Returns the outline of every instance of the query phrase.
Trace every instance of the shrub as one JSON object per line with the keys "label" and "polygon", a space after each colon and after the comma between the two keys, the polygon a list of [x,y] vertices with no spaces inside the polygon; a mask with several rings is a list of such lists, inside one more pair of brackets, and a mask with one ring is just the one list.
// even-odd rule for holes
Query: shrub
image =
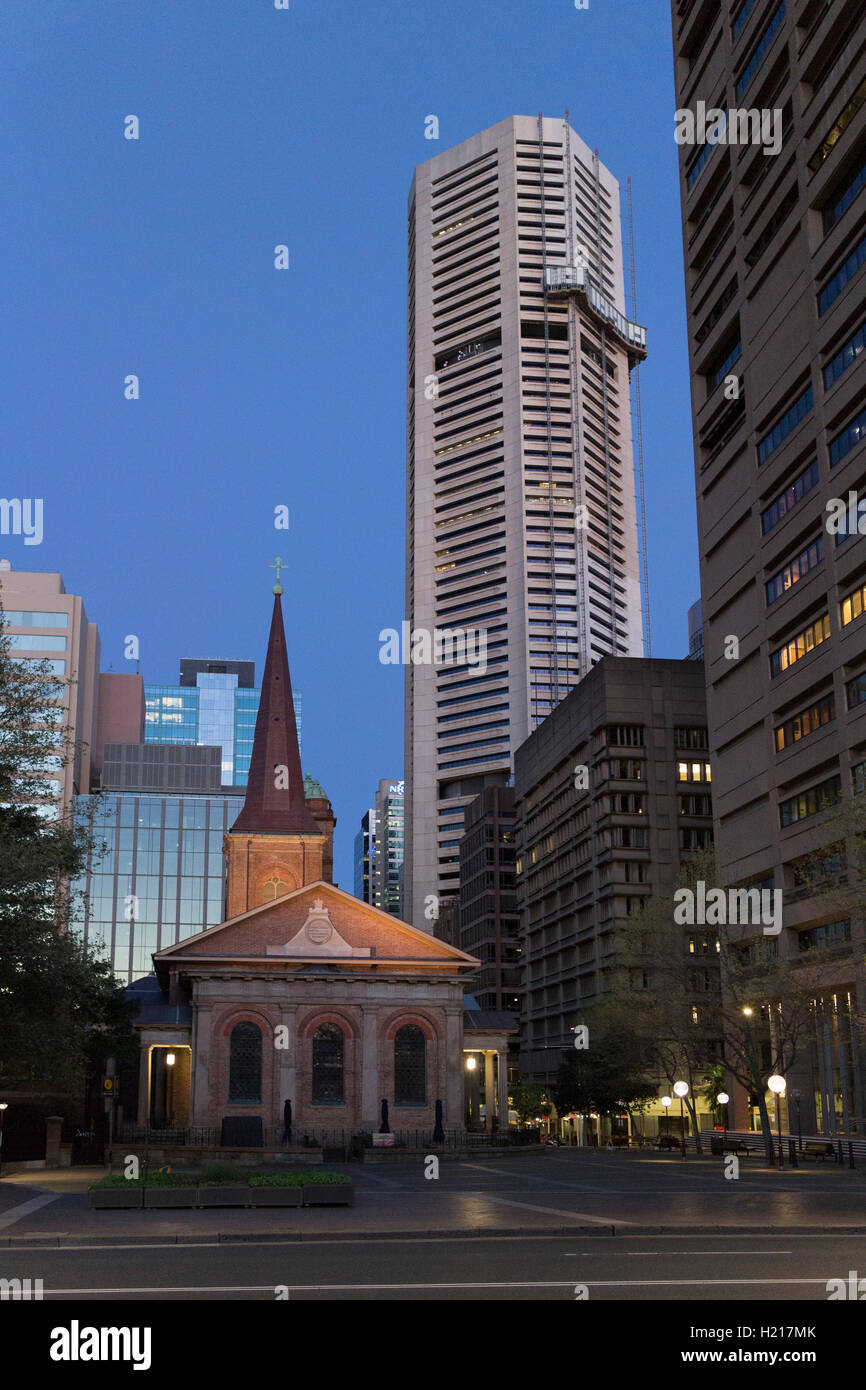
{"label": "shrub", "polygon": [[200,1185],[247,1185],[248,1179],[247,1175],[238,1170],[232,1163],[221,1161],[215,1161],[205,1166],[198,1180]]}

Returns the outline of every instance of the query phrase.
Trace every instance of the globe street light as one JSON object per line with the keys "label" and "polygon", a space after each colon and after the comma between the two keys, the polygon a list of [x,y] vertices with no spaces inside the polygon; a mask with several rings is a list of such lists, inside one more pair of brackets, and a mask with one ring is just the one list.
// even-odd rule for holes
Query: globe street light
{"label": "globe street light", "polygon": [[774,1074],[768,1080],[767,1085],[776,1098],[777,1124],[778,1128],[779,1164],[780,1169],[784,1167],[781,1128],[781,1099],[786,1089],[786,1082],[784,1077],[778,1074]]}
{"label": "globe street light", "polygon": [[689,1091],[689,1085],[683,1081],[675,1083],[673,1088],[675,1094],[680,1098],[681,1114],[681,1129],[682,1159],[686,1159],[686,1152],[683,1103],[685,1097]]}
{"label": "globe street light", "polygon": [[723,1091],[718,1093],[717,1098],[717,1103],[724,1108],[724,1125],[723,1152],[726,1147],[728,1115],[727,1108],[729,1100],[729,1095]]}
{"label": "globe street light", "polygon": [[661,1103],[664,1108],[665,1122],[665,1132],[669,1133],[669,1108],[672,1102],[672,1098],[666,1095],[661,1098]]}

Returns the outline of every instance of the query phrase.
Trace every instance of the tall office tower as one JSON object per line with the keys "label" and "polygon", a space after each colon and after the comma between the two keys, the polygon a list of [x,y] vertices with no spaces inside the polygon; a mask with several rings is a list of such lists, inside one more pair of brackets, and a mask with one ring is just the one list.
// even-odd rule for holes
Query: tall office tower
{"label": "tall office tower", "polygon": [[369,808],[362,817],[360,827],[354,839],[354,895],[361,900],[377,907],[381,905],[376,896],[374,870],[376,851],[376,808]]}
{"label": "tall office tower", "polygon": [[404,861],[404,780],[383,779],[378,782],[375,812],[375,830],[376,842],[373,863],[373,879],[376,905],[395,916],[399,916],[401,904],[401,871]]}
{"label": "tall office tower", "polygon": [[[825,962],[810,1045],[802,1048],[787,1085],[800,1091],[803,1132],[817,1124],[832,1134],[838,1115],[864,1125],[866,1060],[853,1018],[866,1012],[863,921],[827,885],[844,883],[855,862],[830,801],[846,805],[863,772],[866,731],[866,552],[848,511],[849,493],[866,484],[866,271],[866,11],[861,0],[673,1],[677,108],[697,111],[697,102],[729,111],[724,141],[679,148],[693,405],[704,638],[717,848],[722,885],[762,884],[784,890],[784,926],[777,943],[780,960]],[[834,534],[826,505],[834,498],[845,504],[845,519]],[[754,118],[764,110],[767,132],[755,141]]]}
{"label": "tall office tower", "polygon": [[[515,876],[521,921],[523,982],[520,1074],[548,1086],[574,1041],[571,1029],[582,1020],[581,1010],[608,997],[626,920],[641,910],[641,901],[673,890],[680,867],[690,853],[712,845],[711,776],[707,736],[704,674],[700,663],[686,660],[605,658],[517,751],[515,777],[518,842]],[[714,932],[672,925],[671,951],[679,949],[693,989],[695,1010],[718,1012],[719,971]],[[587,789],[576,787],[575,768],[587,768]],[[645,987],[655,987],[651,973]]]}
{"label": "tall office tower", "polygon": [[702,612],[700,599],[698,601],[689,607],[687,617],[688,623],[689,643],[688,658],[694,660],[704,660]]}
{"label": "tall office tower", "polygon": [[478,979],[472,982],[471,991],[480,1008],[518,1012],[520,1004],[522,946],[520,940],[515,877],[516,816],[514,789],[493,787],[480,794],[465,810],[466,830],[460,844],[459,930],[455,944],[483,961]]}
{"label": "tall office tower", "polygon": [[[156,743],[218,745],[223,749],[222,785],[246,787],[253,742],[253,737],[261,692],[255,685],[255,664],[250,661],[182,658],[180,664],[179,684],[175,686],[149,684],[145,686],[146,710],[145,742]],[[302,698],[300,692],[294,692],[294,704],[300,745]]]}
{"label": "tall office tower", "polygon": [[643,649],[630,401],[630,368],[645,355],[645,331],[626,318],[618,183],[565,120],[513,116],[417,167],[409,199],[407,442],[407,618],[411,631],[484,630],[487,658],[406,666],[406,775],[408,799],[404,911],[410,922],[431,929],[431,897],[451,899],[459,887],[458,847],[466,803],[488,787],[508,784],[515,749],[603,654],[640,655]]}
{"label": "tall office tower", "polygon": [[[71,809],[76,794],[89,792],[96,739],[100,644],[97,625],[88,621],[82,597],[67,593],[60,573],[13,572],[7,559],[0,561],[0,600],[4,608],[5,629],[11,636],[11,656],[24,665],[47,661],[52,673],[67,683],[58,691],[57,723],[67,727],[75,744],[74,753],[66,767],[45,767],[46,796],[54,799],[43,804],[41,813],[52,818]],[[59,726],[57,741],[63,740]]]}

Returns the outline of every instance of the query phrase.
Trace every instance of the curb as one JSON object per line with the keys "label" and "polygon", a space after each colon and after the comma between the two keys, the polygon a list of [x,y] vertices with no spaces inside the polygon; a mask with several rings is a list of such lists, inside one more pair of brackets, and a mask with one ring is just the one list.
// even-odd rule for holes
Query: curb
{"label": "curb", "polygon": [[613,1225],[494,1228],[485,1227],[396,1231],[245,1232],[186,1234],[172,1233],[98,1235],[28,1236],[0,1238],[0,1249],[25,1249],[79,1247],[108,1248],[117,1245],[157,1246],[166,1245],[190,1246],[220,1244],[262,1244],[418,1240],[438,1239],[453,1240],[564,1237],[584,1236],[641,1238],[655,1236],[770,1236],[782,1239],[788,1236],[817,1235],[866,1235],[866,1226],[801,1226],[768,1230],[766,1223],[746,1226],[619,1226]]}

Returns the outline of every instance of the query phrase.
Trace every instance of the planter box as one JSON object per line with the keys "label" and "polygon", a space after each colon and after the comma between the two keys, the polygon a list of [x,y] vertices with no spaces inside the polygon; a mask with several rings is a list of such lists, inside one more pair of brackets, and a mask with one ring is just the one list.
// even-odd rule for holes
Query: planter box
{"label": "planter box", "polygon": [[246,1207],[251,1205],[251,1189],[246,1186],[241,1187],[235,1186],[203,1186],[198,1189],[198,1199],[200,1207],[220,1207],[235,1206]]}
{"label": "planter box", "polygon": [[140,1209],[143,1204],[143,1188],[131,1185],[127,1188],[116,1188],[90,1189],[88,1195],[88,1204],[90,1209]]}
{"label": "planter box", "polygon": [[338,1205],[354,1206],[354,1187],[350,1184],[312,1184],[303,1186],[303,1206]]}
{"label": "planter box", "polygon": [[250,1187],[248,1191],[249,1200],[254,1207],[300,1207],[302,1203],[302,1187],[264,1187],[254,1188]]}
{"label": "planter box", "polygon": [[198,1189],[194,1187],[183,1188],[179,1187],[173,1188],[144,1188],[144,1205],[146,1209],[185,1208],[195,1208],[198,1204]]}

